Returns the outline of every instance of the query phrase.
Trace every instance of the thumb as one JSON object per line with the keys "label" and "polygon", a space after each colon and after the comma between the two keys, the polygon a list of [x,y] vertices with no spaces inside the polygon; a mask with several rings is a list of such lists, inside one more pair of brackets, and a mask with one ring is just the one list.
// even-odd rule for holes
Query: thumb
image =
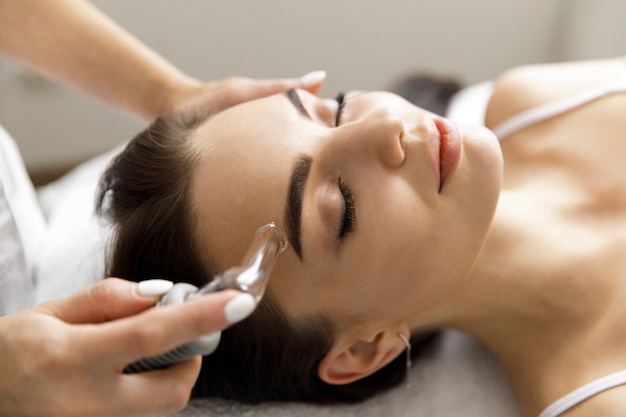
{"label": "thumb", "polygon": [[300,87],[314,94],[317,94],[321,88],[324,81],[327,75],[326,71],[318,70],[306,74],[299,79]]}
{"label": "thumb", "polygon": [[234,79],[236,85],[231,85],[228,91],[223,97],[222,107],[224,108],[248,101],[272,95],[291,89],[301,88],[315,94],[320,90],[327,75],[326,71],[314,71],[304,75],[300,78],[268,79],[252,79],[242,78]]}
{"label": "thumb", "polygon": [[155,280],[145,281],[139,284],[129,281],[116,278],[106,278],[93,286],[64,299],[56,300],[43,304],[39,308],[51,314],[68,323],[74,324],[93,323],[100,323],[134,315],[154,305],[160,297],[164,293],[174,284],[164,280]]}
{"label": "thumb", "polygon": [[327,75],[326,71],[318,70],[306,74],[297,79],[283,79],[257,80],[257,93],[264,95],[269,95],[281,92],[291,88],[299,88],[307,90],[312,93],[316,93],[320,90]]}

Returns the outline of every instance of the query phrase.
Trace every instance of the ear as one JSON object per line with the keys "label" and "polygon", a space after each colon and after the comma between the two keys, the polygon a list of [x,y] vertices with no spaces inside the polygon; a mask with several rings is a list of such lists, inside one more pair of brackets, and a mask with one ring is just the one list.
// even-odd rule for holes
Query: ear
{"label": "ear", "polygon": [[318,367],[318,376],[326,383],[337,385],[347,384],[363,378],[374,373],[385,366],[406,349],[405,343],[397,334],[402,333],[406,335],[410,334],[408,327],[404,325],[391,327],[368,335],[354,338],[340,338],[322,360]]}

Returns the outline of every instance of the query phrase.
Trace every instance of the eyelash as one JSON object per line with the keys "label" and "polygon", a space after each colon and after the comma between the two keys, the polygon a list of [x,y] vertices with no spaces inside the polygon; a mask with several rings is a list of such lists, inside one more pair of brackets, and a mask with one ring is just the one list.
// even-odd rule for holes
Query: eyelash
{"label": "eyelash", "polygon": [[338,180],[338,186],[344,201],[344,208],[342,214],[338,237],[339,241],[343,240],[346,236],[354,230],[356,219],[355,202],[352,190],[350,188],[340,177]]}
{"label": "eyelash", "polygon": [[344,101],[345,94],[343,93],[339,93],[335,99],[338,103],[338,107],[335,119],[335,127],[336,127],[340,125],[341,117],[342,116],[345,104],[345,99]]}
{"label": "eyelash", "polygon": [[[338,180],[338,187],[342,195],[344,202],[344,207],[342,213],[339,231],[338,232],[338,240],[341,241],[354,230],[356,218],[355,203],[353,193],[350,187],[339,177]],[[335,121],[335,127],[339,127],[346,102],[344,99],[346,94],[340,92],[335,99],[337,101],[338,105]]]}

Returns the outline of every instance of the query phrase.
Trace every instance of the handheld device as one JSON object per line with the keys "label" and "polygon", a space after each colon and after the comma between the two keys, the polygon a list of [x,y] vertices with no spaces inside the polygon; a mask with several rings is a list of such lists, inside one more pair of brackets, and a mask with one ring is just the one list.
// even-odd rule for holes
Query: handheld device
{"label": "handheld device", "polygon": [[[250,246],[241,264],[215,276],[213,280],[199,289],[195,286],[187,283],[179,283],[173,286],[159,301],[156,306],[171,304],[178,304],[205,294],[228,289],[234,289],[251,294],[258,303],[263,296],[272,270],[279,254],[286,248],[287,243],[279,232],[274,223],[270,223],[257,230]],[[165,368],[177,363],[182,362],[198,355],[208,355],[214,352],[220,342],[221,332],[219,331],[201,337],[159,356],[144,358],[129,365],[124,369],[124,373],[136,373]]]}

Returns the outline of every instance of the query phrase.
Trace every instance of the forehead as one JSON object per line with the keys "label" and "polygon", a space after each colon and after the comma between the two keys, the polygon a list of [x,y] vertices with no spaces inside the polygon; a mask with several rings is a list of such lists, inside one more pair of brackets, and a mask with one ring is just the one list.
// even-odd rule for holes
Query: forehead
{"label": "forehead", "polygon": [[255,230],[262,225],[274,221],[284,233],[283,218],[289,178],[293,164],[298,154],[306,151],[308,141],[302,127],[302,120],[283,94],[238,105],[219,113],[199,127],[192,138],[200,150],[200,158],[191,181],[192,204],[197,220],[197,228],[201,241],[219,268],[229,267],[239,262]]}

